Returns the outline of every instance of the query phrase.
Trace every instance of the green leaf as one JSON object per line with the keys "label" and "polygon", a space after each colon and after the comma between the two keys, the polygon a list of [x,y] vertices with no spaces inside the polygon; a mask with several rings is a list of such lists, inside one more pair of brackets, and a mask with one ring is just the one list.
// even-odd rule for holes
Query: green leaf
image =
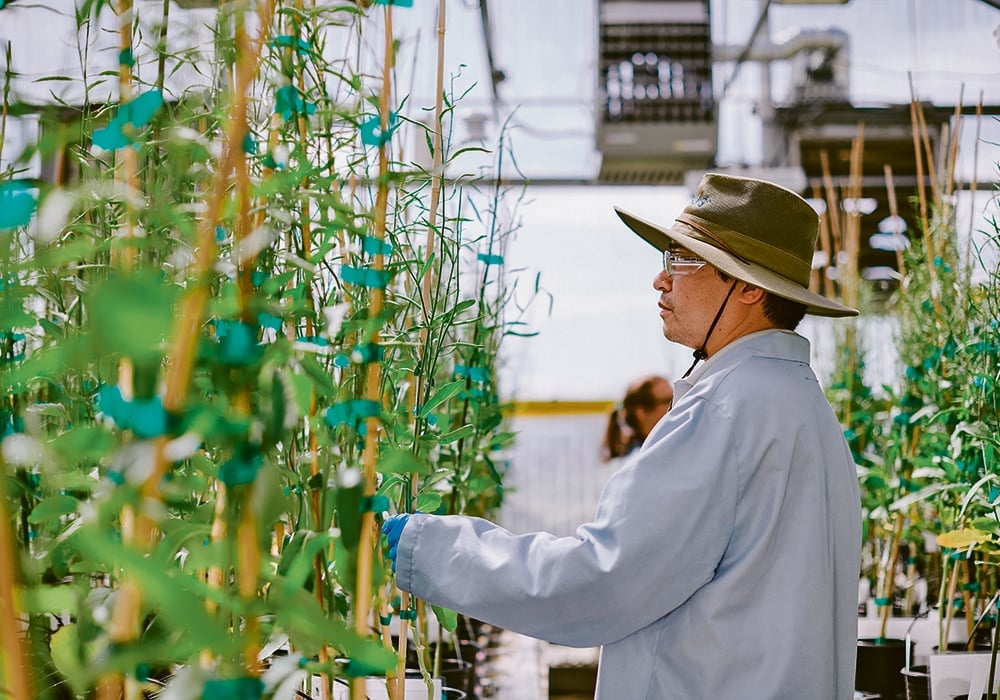
{"label": "green leaf", "polygon": [[425,416],[437,407],[459,393],[465,386],[465,380],[456,380],[440,386],[420,408],[418,415]]}
{"label": "green leaf", "polygon": [[458,625],[458,613],[450,609],[437,606],[432,606],[432,609],[436,617],[444,629],[448,631],[454,631]]}
{"label": "green leaf", "polygon": [[33,524],[37,524],[47,522],[68,514],[76,512],[78,504],[78,500],[72,496],[62,494],[58,494],[47,498],[39,503],[32,511],[27,520]]}
{"label": "green leaf", "polygon": [[382,453],[377,466],[378,471],[384,474],[405,473],[429,474],[431,470],[429,466],[409,450],[394,448],[387,448]]}
{"label": "green leaf", "polygon": [[53,634],[50,643],[50,650],[52,662],[60,673],[69,683],[77,694],[84,692],[89,684],[88,679],[90,674],[86,665],[82,659],[77,624],[69,624],[62,627]]}
{"label": "green leaf", "polygon": [[416,503],[416,510],[427,513],[434,513],[440,508],[443,502],[441,495],[435,491],[428,491],[419,494]]}
{"label": "green leaf", "polygon": [[475,426],[471,424],[468,424],[457,429],[439,436],[438,441],[441,444],[448,444],[472,436],[475,431]]}
{"label": "green leaf", "polygon": [[147,270],[134,273],[126,277],[110,279],[96,288],[89,298],[87,306],[90,313],[92,337],[100,351],[128,356],[140,363],[157,363],[163,353],[165,340],[170,335],[175,319],[175,304],[179,295],[179,289],[163,280],[158,271]]}
{"label": "green leaf", "polygon": [[25,589],[21,597],[21,604],[22,612],[33,614],[50,613],[59,615],[67,613],[76,617],[78,606],[78,600],[76,590],[72,585],[58,585],[52,586],[38,585],[31,588]]}

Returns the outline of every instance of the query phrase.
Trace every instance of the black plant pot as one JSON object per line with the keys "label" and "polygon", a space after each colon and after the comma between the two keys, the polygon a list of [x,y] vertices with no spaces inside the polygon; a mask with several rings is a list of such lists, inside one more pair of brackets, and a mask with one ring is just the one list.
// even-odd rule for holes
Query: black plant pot
{"label": "black plant pot", "polygon": [[901,672],[904,678],[906,693],[906,700],[930,700],[931,696],[930,691],[929,666],[925,665],[918,665],[907,668],[903,668]]}
{"label": "black plant pot", "polygon": [[899,639],[859,639],[857,643],[857,655],[855,689],[862,691],[879,694],[883,700],[899,700],[905,697],[905,682],[901,672],[906,662],[906,641]]}

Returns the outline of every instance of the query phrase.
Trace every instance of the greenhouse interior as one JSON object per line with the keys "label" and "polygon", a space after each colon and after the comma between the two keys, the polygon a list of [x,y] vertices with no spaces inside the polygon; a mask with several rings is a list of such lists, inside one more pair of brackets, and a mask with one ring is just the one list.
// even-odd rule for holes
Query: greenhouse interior
{"label": "greenhouse interior", "polygon": [[654,699],[935,700],[998,698],[1000,682],[1000,0],[0,0],[0,475],[0,698],[52,700]]}

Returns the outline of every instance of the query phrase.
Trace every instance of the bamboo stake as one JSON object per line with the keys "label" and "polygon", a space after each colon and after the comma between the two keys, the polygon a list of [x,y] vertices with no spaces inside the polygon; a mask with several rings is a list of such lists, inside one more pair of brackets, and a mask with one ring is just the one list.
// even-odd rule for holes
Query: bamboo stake
{"label": "bamboo stake", "polygon": [[[443,109],[445,39],[446,29],[446,0],[438,0],[436,85],[433,141],[432,178],[426,239],[425,262],[429,264],[434,254],[437,219],[437,211],[439,207],[444,176],[443,169],[443,127],[442,123]],[[405,619],[401,619],[396,677],[396,697],[403,697],[405,685],[405,668],[410,620],[408,614]],[[438,281],[432,270],[428,271],[423,278],[421,296],[424,313],[428,319],[432,313],[432,289]],[[411,393],[411,414],[416,422],[415,400],[423,395],[425,379],[428,373],[424,371],[415,378],[415,391]],[[401,595],[401,610],[411,610],[410,593],[403,591]],[[426,349],[428,340],[428,324],[424,323],[421,329],[421,347]],[[415,498],[418,484],[414,478],[411,482],[410,502]]]}
{"label": "bamboo stake", "polygon": [[960,86],[959,100],[956,103],[953,119],[954,126],[952,128],[948,152],[945,188],[945,194],[949,198],[954,189],[954,172],[958,151],[961,132],[961,112],[963,104],[964,90],[964,82]]}
{"label": "bamboo stake", "polygon": [[972,275],[972,245],[975,216],[975,198],[977,187],[978,159],[983,107],[983,93],[981,89],[976,110],[976,128],[973,152],[973,158],[972,177],[969,190],[970,207],[969,226],[965,252],[966,268],[965,275],[967,279]]}
{"label": "bamboo stake", "polygon": [[827,211],[830,221],[830,228],[832,239],[832,254],[831,263],[836,265],[838,255],[841,248],[841,226],[837,199],[830,172],[828,155],[825,149],[820,151],[822,173],[827,205]]}
{"label": "bamboo stake", "polygon": [[[381,243],[385,240],[388,196],[387,176],[389,168],[388,145],[389,113],[391,101],[391,71],[394,60],[393,49],[392,4],[386,4],[384,15],[385,50],[382,77],[382,89],[379,100],[380,132],[383,136],[378,147],[378,181],[374,217],[374,237]],[[354,605],[355,631],[362,636],[368,636],[368,620],[371,603],[372,554],[377,542],[376,526],[373,512],[367,508],[362,515],[358,553],[358,566]],[[370,499],[375,495],[376,466],[378,446],[379,417],[371,416],[366,419],[366,437],[363,455],[364,468],[363,497]],[[366,399],[381,404],[381,365],[376,361],[367,364]],[[384,309],[385,290],[375,286],[371,292],[369,317],[376,320]],[[351,683],[351,700],[365,700],[364,678],[354,678]],[[374,270],[384,270],[384,258],[380,246],[374,258]],[[368,342],[377,344],[380,332],[376,325]]]}
{"label": "bamboo stake", "polygon": [[15,564],[16,555],[10,528],[10,522],[5,499],[0,499],[0,647],[3,651],[2,670],[6,686],[6,692],[12,700],[32,700],[35,696],[32,690],[27,655],[22,642],[22,636],[19,631],[20,619],[16,593]]}
{"label": "bamboo stake", "polygon": [[916,116],[914,122],[918,129],[921,137],[920,139],[926,152],[928,180],[930,180],[932,191],[932,201],[936,204],[940,202],[940,195],[936,178],[933,154],[929,141],[922,105],[918,102],[912,78],[912,74],[908,72],[908,78],[911,97],[911,114]]}
{"label": "bamboo stake", "polygon": [[883,586],[881,598],[887,602],[880,606],[880,618],[879,639],[885,639],[888,619],[892,608],[891,597],[894,590],[894,576],[896,564],[898,560],[899,546],[901,539],[904,522],[904,516],[903,512],[897,512],[891,542],[890,552],[888,565],[884,573]]}
{"label": "bamboo stake", "polygon": [[[205,215],[199,222],[196,236],[195,277],[182,305],[174,331],[170,364],[167,371],[163,407],[167,412],[178,412],[183,404],[193,368],[195,347],[209,296],[208,279],[216,257],[215,232],[225,198],[229,176],[241,151],[247,130],[246,115],[246,97],[250,81],[256,70],[258,54],[253,51],[246,33],[237,33],[237,62],[235,93],[230,108],[230,117],[224,154],[217,171]],[[135,637],[141,604],[141,593],[127,580],[121,590],[113,614],[112,638],[118,641],[127,641]],[[170,465],[165,455],[167,439],[161,436],[154,443],[154,463],[150,474],[140,487],[142,499],[160,500],[159,485]],[[143,548],[151,547],[155,534],[156,524],[148,515],[140,514],[136,520],[134,537]],[[113,687],[101,693],[102,700],[118,697]],[[126,529],[133,527],[123,522],[123,537],[126,541]],[[114,637],[115,631],[129,636]]]}
{"label": "bamboo stake", "polygon": [[[820,246],[827,259],[826,268],[835,263],[831,246],[831,239],[829,217],[825,211],[820,218]],[[818,271],[819,282],[824,290],[826,289],[828,280],[826,278],[825,268]],[[818,200],[822,198],[819,184],[814,181],[812,185],[812,194],[813,198]]]}
{"label": "bamboo stake", "polygon": [[[890,214],[895,220],[899,215],[893,176],[891,165],[885,163],[883,167],[886,185]],[[900,275],[900,280],[905,280],[905,263],[901,247],[896,247],[895,254],[897,265],[897,269]],[[902,233],[898,233],[897,236],[902,236]]]}
{"label": "bamboo stake", "polygon": [[915,153],[918,187],[919,208],[924,246],[931,283],[931,297],[936,313],[936,325],[940,323],[942,316],[942,310],[936,272],[934,266],[934,256],[927,211],[927,203],[924,183],[923,160],[919,130],[919,120],[915,100],[911,99],[910,107],[911,117],[911,124]]}
{"label": "bamboo stake", "polygon": [[[137,154],[131,147],[117,150],[115,157],[118,165],[114,177],[116,181],[124,182],[127,188],[124,200],[125,218],[125,236],[121,246],[113,246],[111,254],[111,264],[127,273],[134,269],[135,251],[132,247],[135,231],[136,213],[133,204],[134,193],[138,190]],[[120,583],[119,602],[114,611],[109,637],[116,642],[125,642],[138,636],[141,594],[135,583],[126,578]],[[133,44],[132,21],[133,8],[131,0],[121,0],[112,6],[119,19],[119,49],[121,53],[118,75],[120,105],[126,104],[132,97],[131,53]],[[138,692],[133,681],[122,675],[104,677],[98,684],[98,700],[110,700],[121,697],[135,697]],[[132,399],[134,395],[134,369],[130,358],[124,357],[119,360],[117,383],[124,400]],[[134,510],[132,505],[124,505],[119,516],[124,543],[131,543],[136,535]]]}

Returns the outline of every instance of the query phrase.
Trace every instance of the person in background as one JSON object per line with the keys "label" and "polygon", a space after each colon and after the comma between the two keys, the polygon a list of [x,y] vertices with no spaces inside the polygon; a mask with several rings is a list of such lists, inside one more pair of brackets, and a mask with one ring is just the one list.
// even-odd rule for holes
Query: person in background
{"label": "person in background", "polygon": [[669,410],[673,397],[673,387],[669,380],[662,376],[652,375],[635,380],[628,388],[621,403],[612,410],[602,445],[602,458],[605,462],[628,455],[642,444],[653,427]]}
{"label": "person in background", "polygon": [[861,552],[862,517],[856,467],[840,426],[810,365],[810,342],[793,331],[806,313],[832,317],[857,315],[857,311],[808,290],[819,220],[815,211],[797,193],[761,180],[711,173],[704,176],[690,204],[669,224],[652,223],[617,209],[626,226],[663,253],[663,268],[652,281],[664,337],[694,350],[694,363],[674,385],[674,405],[649,433],[642,448],[607,480],[593,519],[566,538],[543,532],[517,535],[481,518],[400,513],[383,524],[398,587],[431,604],[449,608],[512,631],[568,646],[601,647],[596,696],[600,700],[852,700],[857,646],[857,591]]}

